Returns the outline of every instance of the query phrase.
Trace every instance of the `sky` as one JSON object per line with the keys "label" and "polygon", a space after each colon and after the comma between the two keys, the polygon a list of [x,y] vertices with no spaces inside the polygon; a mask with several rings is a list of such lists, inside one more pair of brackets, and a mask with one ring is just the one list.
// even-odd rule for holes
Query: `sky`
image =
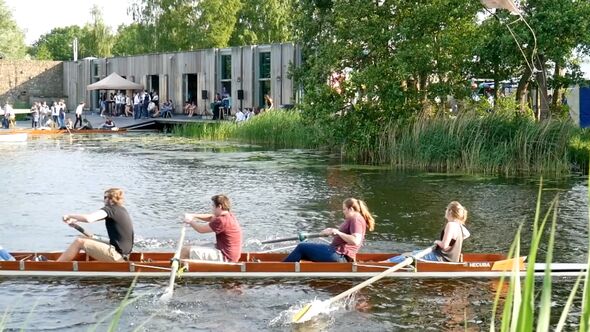
{"label": "sky", "polygon": [[4,0],[18,26],[25,32],[26,38],[26,43],[29,45],[33,44],[40,36],[49,32],[54,28],[75,25],[83,26],[91,20],[90,11],[95,2],[103,13],[103,18],[106,24],[112,27],[113,33],[119,25],[124,23],[127,24],[131,22],[131,18],[127,14],[127,10],[132,0]]}

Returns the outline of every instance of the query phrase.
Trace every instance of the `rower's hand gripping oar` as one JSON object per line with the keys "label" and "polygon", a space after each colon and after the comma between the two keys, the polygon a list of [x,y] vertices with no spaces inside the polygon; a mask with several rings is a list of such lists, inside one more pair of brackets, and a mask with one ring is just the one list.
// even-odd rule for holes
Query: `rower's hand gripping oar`
{"label": "rower's hand gripping oar", "polygon": [[108,238],[88,232],[74,221],[66,221],[69,226],[75,229],[87,237],[107,244],[110,244],[110,240]]}
{"label": "rower's hand gripping oar", "polygon": [[299,232],[297,236],[270,240],[262,241],[259,243],[264,244],[278,243],[281,242],[293,241],[297,240],[301,242],[305,241],[305,240],[313,238],[326,237],[330,236],[329,234],[317,233],[305,233]]}
{"label": "rower's hand gripping oar", "polygon": [[348,290],[341,293],[327,300],[319,302],[314,302],[307,304],[294,315],[292,319],[292,323],[301,323],[309,320],[327,309],[332,304],[373,283],[389,275],[394,272],[403,268],[411,264],[416,260],[424,256],[433,251],[437,247],[434,245],[429,247],[406,259],[394,266]]}
{"label": "rower's hand gripping oar", "polygon": [[169,280],[169,284],[160,298],[160,302],[168,302],[172,297],[174,289],[174,284],[177,273],[179,268],[180,262],[180,256],[184,241],[185,233],[185,226],[183,223],[181,230],[181,234],[177,245],[177,249],[171,261],[171,270]]}

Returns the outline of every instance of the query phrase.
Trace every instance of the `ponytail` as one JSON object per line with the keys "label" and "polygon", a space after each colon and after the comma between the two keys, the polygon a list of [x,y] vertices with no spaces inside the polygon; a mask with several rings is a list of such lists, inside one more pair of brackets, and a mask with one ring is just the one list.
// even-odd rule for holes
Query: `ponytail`
{"label": "ponytail", "polygon": [[356,211],[360,213],[364,220],[366,221],[368,230],[373,232],[375,224],[375,221],[368,208],[365,202],[361,200],[353,198],[348,198],[343,203],[347,208],[351,208]]}

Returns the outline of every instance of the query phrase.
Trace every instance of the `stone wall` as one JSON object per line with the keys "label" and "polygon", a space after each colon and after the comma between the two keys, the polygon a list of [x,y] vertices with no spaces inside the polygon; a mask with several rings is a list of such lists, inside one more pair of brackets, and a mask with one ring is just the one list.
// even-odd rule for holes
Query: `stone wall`
{"label": "stone wall", "polygon": [[59,61],[16,60],[8,60],[0,59],[0,105],[4,105],[8,100],[19,105],[30,104],[31,98],[38,99],[60,99],[64,98],[63,84],[64,80],[63,75],[63,63]]}

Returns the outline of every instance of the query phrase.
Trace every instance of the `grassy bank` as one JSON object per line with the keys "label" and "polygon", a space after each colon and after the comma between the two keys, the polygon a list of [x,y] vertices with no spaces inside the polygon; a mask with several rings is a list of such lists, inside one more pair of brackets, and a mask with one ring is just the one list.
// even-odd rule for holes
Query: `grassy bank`
{"label": "grassy bank", "polygon": [[263,113],[245,122],[239,123],[222,121],[217,123],[210,123],[190,124],[178,127],[174,129],[173,134],[185,137],[189,137],[206,140],[238,140],[246,143],[266,145],[275,148],[319,148],[319,143],[317,139],[319,128],[312,126],[305,125],[299,112],[291,111],[273,111]]}
{"label": "grassy bank", "polygon": [[340,152],[343,158],[350,161],[373,164],[388,164],[396,168],[498,174],[566,174],[572,171],[586,170],[590,154],[590,131],[577,128],[570,122],[553,120],[539,123],[524,117],[497,115],[463,115],[456,118],[445,117],[396,121],[386,124],[375,130],[376,135],[360,135],[351,133],[350,137],[362,137],[362,141],[350,139],[344,143],[327,135],[334,130],[306,123],[299,112],[293,111],[275,111],[262,114],[240,124],[226,122],[188,125],[177,128],[174,133],[181,136],[212,140],[238,140],[246,143],[261,144],[276,148],[323,148]]}

